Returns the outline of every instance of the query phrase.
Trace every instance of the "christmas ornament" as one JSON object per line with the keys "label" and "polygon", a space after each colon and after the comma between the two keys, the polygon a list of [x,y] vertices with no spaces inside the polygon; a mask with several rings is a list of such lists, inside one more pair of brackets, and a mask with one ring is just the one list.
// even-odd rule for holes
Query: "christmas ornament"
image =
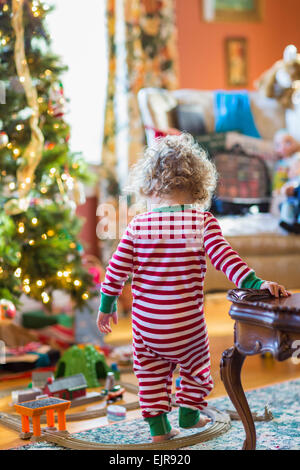
{"label": "christmas ornament", "polygon": [[53,84],[50,90],[49,100],[48,107],[48,113],[52,116],[57,119],[61,119],[64,117],[65,111],[65,107],[66,101],[64,97],[64,92],[62,83],[57,83]]}
{"label": "christmas ornament", "polygon": [[44,146],[45,150],[51,150],[55,147],[55,143],[46,141]]}
{"label": "christmas ornament", "polygon": [[16,308],[14,304],[10,301],[6,299],[1,299],[0,302],[0,320],[8,319],[12,319],[15,317],[16,313]]}
{"label": "christmas ornament", "polygon": [[1,132],[0,133],[0,149],[4,148],[8,143],[9,142],[9,138],[7,134],[3,131]]}

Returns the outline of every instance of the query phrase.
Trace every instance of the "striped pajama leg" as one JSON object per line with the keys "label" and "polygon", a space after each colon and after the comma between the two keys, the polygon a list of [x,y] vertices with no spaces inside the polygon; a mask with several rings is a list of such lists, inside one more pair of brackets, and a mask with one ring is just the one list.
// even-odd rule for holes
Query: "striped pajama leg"
{"label": "striped pajama leg", "polygon": [[152,363],[152,367],[145,369],[140,368],[135,357],[135,362],[134,371],[139,383],[139,400],[143,418],[148,418],[160,415],[161,414],[170,412],[172,408],[171,404],[172,382],[173,373],[176,367],[176,364],[160,359]]}
{"label": "striped pajama leg", "polygon": [[195,375],[192,375],[181,366],[180,371],[181,381],[180,386],[180,390],[176,394],[176,403],[181,406],[194,409],[203,410],[207,406],[207,402],[205,400],[206,396],[210,393],[213,388],[213,381],[209,372],[211,368],[207,367]]}

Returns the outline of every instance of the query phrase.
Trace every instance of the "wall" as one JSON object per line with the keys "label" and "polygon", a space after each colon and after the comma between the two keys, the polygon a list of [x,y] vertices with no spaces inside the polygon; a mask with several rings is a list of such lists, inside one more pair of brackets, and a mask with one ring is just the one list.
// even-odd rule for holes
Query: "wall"
{"label": "wall", "polygon": [[226,81],[224,45],[224,38],[232,36],[242,36],[248,38],[248,58],[249,88],[253,88],[253,82],[268,68],[277,60],[281,58],[285,46],[291,43],[295,44],[300,51],[300,30],[299,26],[300,0],[265,0],[263,21],[259,23],[205,23],[202,17],[202,0],[176,0],[178,33],[179,65],[179,88],[213,89],[218,88],[227,88]]}

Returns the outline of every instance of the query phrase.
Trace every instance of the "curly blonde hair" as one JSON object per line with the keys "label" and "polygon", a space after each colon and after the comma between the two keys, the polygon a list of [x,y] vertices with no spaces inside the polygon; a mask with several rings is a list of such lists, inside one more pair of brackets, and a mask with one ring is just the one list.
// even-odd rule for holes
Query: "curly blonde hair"
{"label": "curly blonde hair", "polygon": [[133,166],[130,175],[130,184],[127,188],[127,192],[133,192],[145,198],[153,196],[159,196],[169,195],[174,191],[179,190],[188,192],[195,203],[202,207],[208,208],[217,182],[217,174],[215,166],[209,159],[206,153],[194,140],[190,134],[184,133],[180,135],[174,135],[156,139],[153,145],[146,147],[144,154],[144,158],[140,159],[137,164]]}

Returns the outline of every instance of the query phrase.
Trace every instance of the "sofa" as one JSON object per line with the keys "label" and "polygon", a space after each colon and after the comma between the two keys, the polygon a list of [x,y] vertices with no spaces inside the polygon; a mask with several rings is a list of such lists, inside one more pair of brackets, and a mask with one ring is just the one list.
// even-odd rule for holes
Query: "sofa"
{"label": "sofa", "polygon": [[[240,216],[226,216],[218,217],[224,235],[232,246],[256,273],[261,279],[277,281],[289,289],[297,289],[300,285],[300,236],[288,234],[279,226],[278,214],[270,213],[256,213]],[[195,121],[201,132],[201,119],[205,124],[206,132],[213,132],[214,124],[212,93],[195,90],[181,90],[171,91],[155,88],[147,88],[140,91],[138,97],[142,119],[145,129],[147,144],[151,143],[155,137],[167,133],[169,129],[178,127],[178,106],[181,106],[181,112],[187,110],[195,115]],[[285,125],[282,109],[274,101],[266,101],[265,109],[259,113],[259,123],[262,139],[245,138],[246,146],[244,150],[262,156],[271,168],[274,160],[272,138],[275,132]],[[207,274],[205,280],[205,292],[211,292],[228,290],[233,286],[222,273],[216,271],[208,260],[207,265]],[[235,142],[234,135],[230,135],[228,141]],[[202,116],[199,121],[197,115],[197,109]],[[254,116],[256,116],[255,106],[252,102]]]}

